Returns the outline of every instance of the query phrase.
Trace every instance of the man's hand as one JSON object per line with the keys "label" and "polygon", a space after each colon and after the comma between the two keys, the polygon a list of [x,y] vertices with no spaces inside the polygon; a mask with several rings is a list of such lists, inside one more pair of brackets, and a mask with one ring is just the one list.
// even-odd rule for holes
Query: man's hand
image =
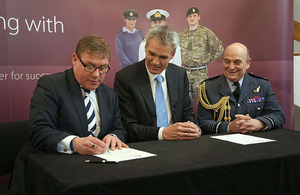
{"label": "man's hand", "polygon": [[122,147],[124,148],[128,148],[128,146],[119,139],[116,137],[110,134],[109,134],[107,135],[103,138],[103,142],[105,143],[106,147],[107,148],[111,147],[111,150],[115,150],[116,145],[121,151]]}
{"label": "man's hand", "polygon": [[241,115],[239,114],[235,116],[236,118],[235,120],[230,123],[229,128],[229,132],[249,133],[251,133],[254,131],[258,131],[262,129],[263,127],[263,123],[260,121],[256,119],[251,118],[249,115],[250,114],[245,115]]}
{"label": "man's hand", "polygon": [[177,140],[194,139],[200,137],[201,133],[201,131],[199,127],[193,123],[189,121],[188,122],[176,123],[164,129],[163,132],[162,136],[164,140]]}
{"label": "man's hand", "polygon": [[90,136],[87,137],[77,137],[73,139],[73,144],[74,152],[85,155],[92,155],[101,154],[106,151],[106,144],[97,138]]}

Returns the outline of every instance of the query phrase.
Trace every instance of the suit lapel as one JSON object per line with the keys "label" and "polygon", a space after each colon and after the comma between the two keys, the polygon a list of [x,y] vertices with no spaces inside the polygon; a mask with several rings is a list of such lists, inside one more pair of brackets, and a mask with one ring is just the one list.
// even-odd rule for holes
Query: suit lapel
{"label": "suit lapel", "polygon": [[102,120],[103,121],[107,120],[105,118],[106,115],[104,113],[106,112],[107,108],[106,109],[107,103],[106,105],[107,101],[106,98],[107,98],[103,92],[103,87],[101,83],[99,87],[98,87],[96,91],[98,104],[100,112],[100,134],[97,136],[100,136],[104,131],[101,130],[104,129],[103,124]]}
{"label": "suit lapel", "polygon": [[[176,77],[176,74],[173,69],[169,66],[168,66],[166,70],[166,74],[167,86],[169,97],[171,109],[172,114],[172,118],[174,118],[173,115],[173,113],[176,113],[176,108],[175,104],[177,104],[177,100],[179,99],[178,94],[178,87],[179,85],[177,84],[178,80]],[[173,90],[168,90],[171,89]]]}
{"label": "suit lapel", "polygon": [[139,73],[140,73],[137,78],[137,85],[139,89],[150,112],[152,117],[156,116],[156,113],[154,101],[150,83],[148,73],[145,66],[145,60],[143,60],[141,64],[140,62],[139,69]]}
{"label": "suit lapel", "polygon": [[236,101],[233,95],[232,94],[229,86],[225,76],[224,77],[224,73],[220,78],[219,81],[218,85],[219,85],[221,95],[224,97],[225,96],[229,96],[231,101],[235,102]]}
{"label": "suit lapel", "polygon": [[87,130],[86,132],[87,126],[88,124],[87,123],[85,106],[84,105],[83,98],[79,83],[77,81],[75,78],[73,71],[73,68],[68,71],[67,76],[68,80],[69,88],[68,88],[70,96],[73,102],[75,110],[76,110],[81,126],[81,128],[80,129],[83,136],[87,136],[88,134]]}
{"label": "suit lapel", "polygon": [[254,85],[253,81],[250,76],[246,73],[244,77],[243,83],[242,85],[241,92],[240,96],[239,101],[240,102],[248,96],[248,94],[252,91],[254,87],[252,86]]}

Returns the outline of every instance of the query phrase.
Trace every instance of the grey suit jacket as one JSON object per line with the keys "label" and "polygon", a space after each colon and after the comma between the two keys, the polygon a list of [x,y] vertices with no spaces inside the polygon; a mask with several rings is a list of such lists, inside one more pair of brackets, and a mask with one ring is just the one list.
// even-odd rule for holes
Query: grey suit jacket
{"label": "grey suit jacket", "polygon": [[[90,136],[87,130],[88,124],[83,98],[79,84],[74,76],[73,69],[72,68],[63,72],[45,76],[39,79],[32,98],[31,97],[30,114],[30,131],[29,140],[35,148],[52,152],[57,152],[57,143],[69,135],[76,135],[80,137]],[[106,135],[110,133],[116,134],[121,141],[126,142],[126,132],[122,125],[117,94],[110,88],[103,84],[101,84],[96,90],[101,120],[101,130],[98,138],[102,139]]]}
{"label": "grey suit jacket", "polygon": [[[120,102],[120,107],[123,123],[128,135],[128,141],[132,142],[150,140],[157,140],[159,128],[156,124],[156,111],[152,93],[148,74],[145,65],[145,59],[139,62],[129,66],[117,72],[115,76],[114,87],[115,91],[118,93]],[[189,82],[185,70],[173,64],[169,64],[166,69],[166,75],[168,92],[170,100],[172,116],[173,123],[190,121],[197,124],[189,95]]]}
{"label": "grey suit jacket", "polygon": [[[229,96],[231,98],[229,100],[231,108],[231,122],[235,119],[235,114],[249,114],[253,118],[255,118],[263,122],[268,125],[269,129],[274,129],[283,127],[285,123],[285,117],[280,106],[277,101],[275,95],[272,90],[270,82],[265,79],[256,76],[251,74],[246,73],[242,84],[240,97],[237,103],[232,93],[225,76],[223,75],[212,78],[206,80],[206,93],[210,104],[214,104],[218,102],[221,98],[225,96]],[[198,107],[198,113],[197,117],[198,123],[201,128],[203,133],[206,134],[222,133],[227,132],[227,127],[229,123],[224,121],[218,122],[216,121],[219,115],[219,113],[216,114],[216,120],[214,120],[214,114],[213,110],[205,109],[199,102]],[[260,90],[254,91],[259,88]]]}

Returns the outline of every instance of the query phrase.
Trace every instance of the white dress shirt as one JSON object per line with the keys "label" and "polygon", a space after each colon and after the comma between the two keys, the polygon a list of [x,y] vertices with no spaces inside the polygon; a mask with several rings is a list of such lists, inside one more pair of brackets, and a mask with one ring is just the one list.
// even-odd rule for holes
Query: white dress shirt
{"label": "white dress shirt", "polygon": [[[165,74],[166,70],[164,70],[158,75],[161,75],[163,78],[162,82],[162,86],[164,94],[167,110],[168,119],[169,125],[171,125],[173,124],[172,117],[170,102],[169,95],[168,96],[167,82]],[[155,103],[155,90],[157,83],[155,79],[157,75],[158,74],[154,74],[150,73],[145,63],[145,66],[147,70],[150,82],[152,93],[154,101]],[[160,127],[158,135],[158,140],[163,140],[162,134],[165,127]]]}

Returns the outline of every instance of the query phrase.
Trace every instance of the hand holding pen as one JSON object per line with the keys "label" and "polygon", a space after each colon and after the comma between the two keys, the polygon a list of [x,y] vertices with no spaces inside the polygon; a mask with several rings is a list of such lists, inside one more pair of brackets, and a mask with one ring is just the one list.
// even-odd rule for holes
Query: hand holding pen
{"label": "hand holding pen", "polygon": [[[96,138],[95,134],[93,132],[89,130],[88,131],[91,136]],[[106,152],[109,153],[111,152],[107,149],[109,148],[106,148]],[[93,148],[97,145],[93,144],[92,144],[91,148],[92,146]]]}
{"label": "hand holding pen", "polygon": [[91,136],[86,136],[88,137],[76,137],[72,140],[73,146],[73,151],[80,154],[85,155],[94,155],[101,154],[105,152],[106,152],[107,148],[105,143],[99,139],[95,137]]}

